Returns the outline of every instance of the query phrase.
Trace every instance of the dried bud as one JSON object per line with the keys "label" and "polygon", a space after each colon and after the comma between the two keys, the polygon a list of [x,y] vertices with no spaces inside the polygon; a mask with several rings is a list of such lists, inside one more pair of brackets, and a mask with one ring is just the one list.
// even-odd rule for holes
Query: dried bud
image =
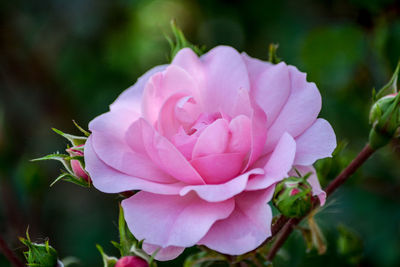
{"label": "dried bud", "polygon": [[127,256],[120,258],[115,265],[115,267],[147,267],[150,265],[145,260],[137,256]]}
{"label": "dried bud", "polygon": [[273,199],[273,202],[275,206],[281,213],[287,217],[294,218],[299,218],[305,215],[311,208],[312,192],[311,186],[309,184],[306,180],[310,175],[307,175],[303,177],[289,177],[280,182],[276,187]]}

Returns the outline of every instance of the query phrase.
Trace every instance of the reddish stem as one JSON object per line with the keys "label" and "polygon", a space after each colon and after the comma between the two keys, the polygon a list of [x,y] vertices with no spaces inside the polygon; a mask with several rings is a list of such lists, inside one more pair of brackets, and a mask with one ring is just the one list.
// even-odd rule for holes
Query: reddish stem
{"label": "reddish stem", "polygon": [[[325,191],[328,197],[339,187],[360,167],[375,151],[367,144],[357,156],[326,188]],[[308,214],[299,219],[291,219],[286,222],[282,229],[281,233],[276,240],[272,246],[267,256],[267,260],[271,261],[289,236],[293,230],[296,225],[301,222],[301,220],[305,218]],[[317,207],[318,202],[314,202],[313,209]]]}
{"label": "reddish stem", "polygon": [[8,246],[1,236],[0,237],[0,250],[14,267],[24,267],[24,265],[18,258],[14,253]]}

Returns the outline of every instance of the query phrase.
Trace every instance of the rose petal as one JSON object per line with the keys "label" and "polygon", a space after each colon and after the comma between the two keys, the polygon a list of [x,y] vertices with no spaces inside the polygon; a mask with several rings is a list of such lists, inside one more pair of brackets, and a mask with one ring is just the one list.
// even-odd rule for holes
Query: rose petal
{"label": "rose petal", "polygon": [[161,108],[165,101],[172,95],[178,93],[182,93],[188,95],[190,95],[192,91],[196,91],[197,85],[191,76],[183,69],[177,66],[171,65],[165,69],[165,71],[157,73],[150,78],[146,85],[144,89],[142,100],[142,114],[151,124],[155,123],[158,117]]}
{"label": "rose petal", "polygon": [[239,115],[230,121],[229,126],[231,136],[228,148],[228,152],[237,152],[245,154],[248,153],[251,147],[251,135],[252,129],[251,131],[252,124],[251,126],[251,121],[248,117],[243,115]]}
{"label": "rose petal", "polygon": [[287,176],[292,167],[296,151],[296,144],[294,140],[288,133],[284,133],[269,158],[264,168],[265,172],[264,175],[260,175],[256,176],[249,180],[247,185],[246,190],[257,190],[269,187]]}
{"label": "rose petal", "polygon": [[125,90],[110,106],[110,108],[113,112],[119,109],[129,109],[137,113],[137,114],[141,114],[141,100],[144,88],[149,78],[153,75],[158,72],[164,71],[168,65],[161,65],[153,68],[148,71],[139,78],[134,85]]}
{"label": "rose petal", "polygon": [[142,191],[129,198],[122,201],[122,206],[124,210],[125,219],[133,235],[139,240],[145,239],[149,244],[156,244],[162,247],[174,246],[183,247],[188,247],[193,245],[199,241],[208,231],[215,221],[226,218],[230,215],[234,208],[234,200],[232,199],[223,202],[213,203],[202,200],[194,194],[183,196],[168,196],[149,193]]}
{"label": "rose petal", "polygon": [[225,46],[217,46],[201,57],[201,60],[204,71],[204,87],[200,94],[201,102],[204,108],[204,111],[210,113],[221,111],[228,114],[231,110],[237,99],[239,90],[242,88],[249,90],[250,86],[248,76],[247,69],[241,56],[236,50],[231,47]]}
{"label": "rose petal", "polygon": [[167,139],[154,130],[144,119],[139,119],[128,129],[128,133],[131,137],[130,140],[136,140],[136,142],[142,142],[149,158],[163,170],[174,178],[179,180],[188,184],[204,184],[204,180],[202,178],[177,148]]}
{"label": "rose petal", "polygon": [[334,132],[330,124],[326,120],[322,119],[317,119],[311,127],[306,130],[303,134],[296,138],[296,156],[294,162],[295,165],[309,165],[313,164],[316,160],[327,157],[331,157],[332,153],[336,146],[336,137]]}
{"label": "rose petal", "polygon": [[267,70],[260,74],[258,79],[256,83],[252,85],[252,89],[251,93],[254,98],[257,102],[259,106],[263,109],[266,114],[268,119],[267,123],[267,127],[270,127],[277,117],[283,106],[288,99],[290,92],[291,86],[288,66],[283,62],[279,63],[279,64],[271,66]]}
{"label": "rose petal", "polygon": [[284,132],[288,132],[291,136],[296,137],[309,127],[314,123],[321,108],[321,96],[315,84],[306,81],[306,74],[299,72],[294,66],[289,66],[290,77],[291,81],[291,92],[287,101],[276,119],[268,130],[268,138],[266,142],[264,152],[267,153],[274,149],[276,144]]}
{"label": "rose petal", "polygon": [[156,260],[161,261],[167,261],[172,260],[179,256],[184,250],[186,248],[182,247],[170,246],[163,248],[159,247],[161,246],[154,245],[144,242],[142,247],[143,249],[147,254],[152,255],[156,252],[155,257]]}
{"label": "rose petal", "polygon": [[124,174],[110,167],[100,160],[93,149],[92,142],[92,136],[90,136],[86,142],[84,151],[85,167],[86,171],[90,174],[93,184],[97,189],[106,193],[117,193],[132,190],[142,190],[159,194],[177,194],[183,186],[184,184],[180,182],[177,183],[165,184],[150,181]]}
{"label": "rose petal", "polygon": [[243,193],[235,197],[235,208],[231,215],[226,219],[218,221],[213,225],[206,235],[199,242],[199,243],[219,252],[231,255],[240,255],[249,252],[257,247],[271,235],[271,228],[272,214],[270,206],[267,204],[273,196],[274,188],[269,189]]}
{"label": "rose petal", "polygon": [[192,165],[198,172],[207,184],[218,184],[223,183],[237,176],[242,168],[244,156],[242,153],[226,153],[222,154],[217,154],[200,157],[191,160],[190,162]]}
{"label": "rose petal", "polygon": [[247,163],[243,169],[244,171],[248,169],[261,155],[267,138],[267,126],[266,128],[267,119],[266,115],[262,109],[253,101],[253,110],[251,118],[252,125],[251,132],[251,148],[249,158]]}
{"label": "rose petal", "polygon": [[241,54],[244,61],[246,65],[248,71],[250,83],[251,83],[251,90],[253,87],[253,85],[255,85],[260,75],[264,72],[270,67],[275,66],[269,62],[266,62],[249,56],[244,52],[241,53]]}
{"label": "rose petal", "polygon": [[193,149],[192,158],[196,158],[210,155],[215,154],[224,153],[227,147],[229,139],[229,129],[228,122],[224,119],[217,119],[211,124],[206,127],[200,135]]}
{"label": "rose petal", "polygon": [[186,186],[180,191],[180,195],[185,195],[192,191],[196,192],[198,196],[207,201],[212,202],[218,202],[226,200],[242,192],[245,188],[248,180],[251,175],[259,175],[264,174],[264,170],[260,168],[256,168],[244,173],[225,183],[221,184],[212,184],[202,185]]}

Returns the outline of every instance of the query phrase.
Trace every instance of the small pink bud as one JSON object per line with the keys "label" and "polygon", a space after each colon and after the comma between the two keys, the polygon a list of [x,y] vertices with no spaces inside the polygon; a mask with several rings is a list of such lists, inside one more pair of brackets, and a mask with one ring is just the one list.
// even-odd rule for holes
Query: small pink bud
{"label": "small pink bud", "polygon": [[299,193],[301,191],[299,189],[295,188],[291,190],[293,191],[290,192],[290,196],[293,196]]}
{"label": "small pink bud", "polygon": [[[70,162],[72,170],[76,176],[82,178],[87,181],[91,180],[90,179],[88,175],[84,170],[81,165],[80,161],[75,159],[72,159]],[[66,149],[66,150],[69,154],[71,157],[78,156],[82,156],[84,155],[83,151],[76,149],[77,148],[82,147],[85,145],[81,145],[79,146]]]}
{"label": "small pink bud", "polygon": [[115,265],[115,267],[148,267],[149,265],[145,260],[139,257],[135,256],[126,256],[121,258],[120,258]]}

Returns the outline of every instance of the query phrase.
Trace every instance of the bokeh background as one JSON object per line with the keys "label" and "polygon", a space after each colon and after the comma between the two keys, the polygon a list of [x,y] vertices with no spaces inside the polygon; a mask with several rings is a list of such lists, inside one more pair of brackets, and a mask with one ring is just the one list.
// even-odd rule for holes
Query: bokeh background
{"label": "bokeh background", "polygon": [[[279,43],[278,55],[285,61],[308,73],[308,80],[316,82],[323,97],[322,116],[330,121],[343,148],[336,159],[319,163],[322,184],[326,185],[334,176],[366,143],[368,134],[368,110],[371,104],[371,91],[373,87],[380,88],[390,77],[400,56],[400,0],[326,0],[269,1],[153,0],[116,0],[112,1],[94,0],[14,0],[0,2],[0,233],[19,254],[23,249],[16,236],[23,236],[28,224],[32,239],[43,242],[47,237],[62,257],[74,256],[80,259],[82,266],[101,266],[103,262],[94,244],[101,244],[108,254],[118,255],[109,240],[118,240],[117,219],[118,196],[100,193],[93,188],[88,190],[62,181],[50,188],[49,184],[58,175],[61,165],[56,162],[31,163],[30,159],[65,149],[66,141],[52,132],[51,127],[77,134],[72,118],[84,127],[94,117],[106,111],[110,103],[126,88],[133,84],[139,76],[152,66],[167,62],[169,47],[163,34],[171,35],[169,21],[174,17],[190,41],[210,48],[221,44],[230,45],[255,57],[267,59],[269,43]],[[400,143],[395,142],[380,151],[360,169],[352,179],[340,189],[317,216],[317,220],[327,240],[327,252],[320,256],[315,249],[308,252],[300,234],[293,234],[276,259],[276,266],[400,266]],[[177,260],[159,266],[181,266],[185,255]],[[9,265],[0,254],[0,267]]]}

